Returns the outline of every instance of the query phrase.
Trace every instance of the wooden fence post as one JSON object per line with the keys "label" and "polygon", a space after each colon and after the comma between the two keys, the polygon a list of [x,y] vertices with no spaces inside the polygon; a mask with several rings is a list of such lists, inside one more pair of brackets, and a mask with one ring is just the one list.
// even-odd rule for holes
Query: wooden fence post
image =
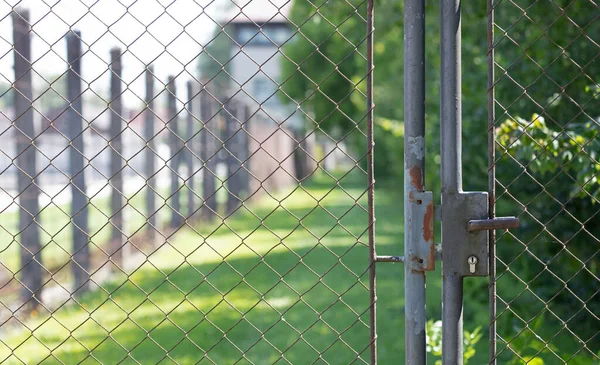
{"label": "wooden fence post", "polygon": [[182,151],[183,145],[179,135],[179,129],[176,94],[176,89],[175,78],[169,75],[167,84],[168,112],[168,119],[167,124],[169,131],[170,165],[171,173],[171,219],[170,224],[171,228],[176,229],[183,225],[183,216],[181,210],[180,193],[182,184],[180,183],[179,168],[181,164]]}
{"label": "wooden fence post", "polygon": [[67,112],[67,124],[66,132],[70,142],[69,150],[71,189],[71,205],[72,237],[73,241],[71,269],[74,281],[74,293],[83,292],[89,289],[90,252],[89,245],[88,210],[88,200],[86,194],[86,183],[85,179],[83,123],[81,67],[82,45],[80,32],[70,32],[67,37],[67,57],[69,68],[67,75],[67,97],[70,103],[70,107]]}
{"label": "wooden fence post", "polygon": [[39,307],[41,299],[43,280],[43,270],[39,227],[37,222],[40,213],[38,200],[39,191],[35,183],[36,173],[36,156],[37,152],[33,142],[36,136],[34,126],[32,104],[31,38],[31,28],[29,22],[29,13],[26,9],[12,13],[13,24],[14,66],[15,79],[14,86],[14,106],[15,114],[13,125],[15,136],[17,157],[15,161],[17,177],[19,214],[21,281],[22,285],[21,296],[27,310],[34,310]]}
{"label": "wooden fence post", "polygon": [[156,238],[157,223],[156,200],[156,192],[157,186],[155,174],[156,158],[155,127],[154,101],[155,97],[154,92],[154,71],[153,66],[149,66],[145,72],[145,89],[146,87],[145,98],[146,108],[144,114],[144,137],[146,144],[145,151],[144,174],[147,181],[146,201],[147,223],[146,232],[148,241],[154,242]]}
{"label": "wooden fence post", "polygon": [[109,251],[111,255],[118,264],[123,264],[123,246],[124,242],[123,231],[123,197],[124,193],[123,186],[123,163],[122,154],[123,150],[122,139],[122,117],[123,113],[122,100],[122,66],[121,49],[115,48],[110,50],[111,60],[110,102],[109,106],[111,111],[109,134],[109,141],[111,149],[110,162],[110,170],[109,175],[111,190],[110,206],[111,208],[111,223],[112,227],[111,236],[111,248]]}

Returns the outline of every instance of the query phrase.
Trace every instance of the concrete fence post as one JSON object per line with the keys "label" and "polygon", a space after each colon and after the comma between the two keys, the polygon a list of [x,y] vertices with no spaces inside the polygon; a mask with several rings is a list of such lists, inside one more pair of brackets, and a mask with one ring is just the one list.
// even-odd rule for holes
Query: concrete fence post
{"label": "concrete fence post", "polygon": [[195,142],[196,136],[194,135],[196,128],[194,128],[195,124],[195,120],[193,114],[194,110],[193,109],[194,104],[193,101],[194,97],[193,92],[193,85],[191,80],[186,83],[187,99],[188,100],[187,107],[186,138],[186,157],[188,178],[187,182],[188,190],[188,200],[187,205],[188,219],[192,218],[196,209],[195,203],[196,199],[195,200],[196,195],[194,182],[195,174],[195,164],[196,156],[194,155],[195,147]]}
{"label": "concrete fence post", "polygon": [[230,100],[226,105],[226,121],[224,137],[226,154],[226,179],[227,190],[226,215],[232,214],[239,206],[241,202],[242,188],[243,188],[241,179],[243,175],[243,152],[242,133],[244,132],[241,128],[241,123],[239,118],[243,116],[243,109],[241,105]]}
{"label": "concrete fence post", "polygon": [[82,43],[80,31],[70,32],[67,38],[67,57],[69,68],[67,75],[67,96],[70,106],[67,112],[67,124],[66,132],[70,142],[69,148],[71,189],[71,214],[73,241],[73,262],[71,266],[74,282],[74,291],[86,291],[89,287],[90,256],[88,218],[88,200],[86,194],[86,186],[84,156],[83,102],[81,72]]}
{"label": "concrete fence post", "polygon": [[110,168],[109,175],[111,190],[110,202],[111,242],[110,253],[112,258],[117,264],[121,264],[123,259],[124,232],[123,221],[123,197],[124,193],[123,186],[123,170],[124,162],[122,157],[123,149],[122,139],[123,125],[122,117],[123,113],[122,98],[122,54],[121,50],[117,48],[113,48],[110,52],[111,61],[110,98],[109,107],[111,111],[109,133],[110,157]]}
{"label": "concrete fence post", "polygon": [[170,165],[171,173],[171,181],[170,200],[171,212],[170,227],[176,229],[182,226],[184,220],[181,209],[181,188],[182,184],[179,170],[183,153],[183,144],[180,137],[177,107],[176,89],[175,78],[169,75],[167,87],[167,106],[168,110],[167,125],[169,132]]}
{"label": "concrete fence post", "polygon": [[203,126],[201,132],[201,150],[203,185],[203,215],[206,219],[211,220],[216,216],[217,210],[216,188],[217,160],[216,145],[217,119],[213,107],[216,102],[214,98],[210,95],[205,87],[202,91],[200,99],[201,103],[201,118]]}
{"label": "concrete fence post", "polygon": [[157,185],[157,179],[155,175],[156,171],[156,157],[155,128],[155,116],[154,101],[155,97],[154,90],[154,71],[153,66],[148,66],[145,72],[145,100],[146,108],[144,114],[144,139],[146,143],[145,152],[144,173],[147,185],[146,196],[147,227],[146,232],[148,241],[154,242],[156,238],[157,224],[156,199]]}
{"label": "concrete fence post", "polygon": [[38,222],[40,212],[38,199],[39,191],[35,183],[37,172],[36,168],[37,152],[33,142],[36,136],[34,125],[32,105],[33,94],[32,87],[31,42],[31,27],[29,23],[29,11],[21,10],[12,13],[13,27],[14,59],[14,72],[15,76],[14,89],[14,108],[15,114],[13,124],[15,136],[17,157],[15,161],[18,187],[20,263],[20,280],[22,284],[21,298],[26,305],[27,310],[34,310],[39,307],[41,299],[43,280],[43,270],[40,237]]}

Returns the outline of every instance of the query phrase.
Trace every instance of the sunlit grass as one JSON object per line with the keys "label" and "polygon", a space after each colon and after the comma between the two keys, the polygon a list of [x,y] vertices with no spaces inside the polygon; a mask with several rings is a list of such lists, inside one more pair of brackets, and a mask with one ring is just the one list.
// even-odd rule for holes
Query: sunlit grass
{"label": "sunlit grass", "polygon": [[[302,187],[252,202],[224,221],[200,222],[169,237],[128,276],[121,274],[102,284],[102,289],[87,294],[76,303],[62,307],[49,316],[41,314],[20,324],[13,322],[4,325],[0,337],[0,362],[11,364],[78,364],[146,364],[165,363],[191,364],[200,363],[232,364],[313,363],[347,364],[368,362],[369,322],[367,223],[365,182],[353,175],[343,179],[338,187],[332,179],[321,176]],[[404,362],[404,268],[402,264],[382,264],[377,267],[378,309],[378,355],[380,364]],[[395,187],[383,185],[376,190],[377,248],[379,254],[403,254],[403,209],[402,192]],[[486,333],[489,321],[487,278],[472,278],[465,281],[465,329],[471,331],[480,325]],[[439,262],[436,271],[427,274],[427,317],[438,320],[441,316],[441,271]],[[488,350],[487,334],[476,346],[477,352],[470,365],[487,364]],[[509,293],[511,285],[497,289]]]}
{"label": "sunlit grass", "polygon": [[179,363],[213,362],[221,364],[242,363],[273,363],[278,360],[299,363],[312,362],[320,357],[331,363],[353,363],[368,359],[368,268],[366,196],[363,183],[347,177],[338,188],[329,180],[279,194],[275,199],[267,197],[241,210],[221,224],[197,225],[191,229],[184,229],[170,238],[129,277],[122,275],[103,285],[102,290],[87,294],[80,301],[81,305],[69,305],[58,310],[51,317],[41,316],[27,322],[28,331],[23,325],[3,335],[4,348],[0,348],[0,356],[10,363],[19,363],[19,359],[27,363],[142,363],[171,363],[170,358]]}
{"label": "sunlit grass", "polygon": [[[40,208],[41,212],[35,223],[39,226],[43,265],[47,268],[52,269],[65,265],[70,259],[72,248],[72,225],[70,221],[70,208],[68,204],[58,204],[52,201]],[[88,207],[89,240],[90,249],[93,251],[102,249],[109,241],[111,228],[110,219],[110,198],[106,196],[90,196]],[[18,211],[7,211],[0,214],[0,260],[5,268],[14,273],[20,268],[19,252],[21,248],[19,238]],[[123,198],[124,207],[123,212],[125,219],[124,234],[131,236],[142,229],[146,224],[147,220],[144,205],[145,189],[144,189]],[[162,192],[162,197],[157,195],[157,207],[162,207],[157,214],[163,220],[171,209],[164,205],[168,200],[167,192]]]}

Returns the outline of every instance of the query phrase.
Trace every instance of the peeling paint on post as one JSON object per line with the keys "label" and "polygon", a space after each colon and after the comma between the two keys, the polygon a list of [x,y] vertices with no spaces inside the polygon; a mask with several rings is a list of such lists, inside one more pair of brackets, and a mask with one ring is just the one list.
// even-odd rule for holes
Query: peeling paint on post
{"label": "peeling paint on post", "polygon": [[409,174],[412,187],[416,190],[421,191],[423,190],[423,174],[422,169],[418,166],[414,166],[409,169]]}
{"label": "peeling paint on post", "polygon": [[433,221],[434,223],[434,205],[432,192],[426,192],[410,191],[408,198],[408,206],[406,212],[406,218],[408,223],[405,228],[405,232],[408,234],[411,244],[405,250],[406,257],[408,257],[407,264],[411,268],[412,272],[417,273],[435,270],[435,255],[434,232]]}

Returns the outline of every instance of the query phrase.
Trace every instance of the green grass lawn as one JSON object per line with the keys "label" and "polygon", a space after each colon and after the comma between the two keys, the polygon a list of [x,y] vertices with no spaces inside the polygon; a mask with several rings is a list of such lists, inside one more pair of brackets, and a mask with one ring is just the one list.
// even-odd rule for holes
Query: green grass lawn
{"label": "green grass lawn", "polygon": [[[278,196],[279,202],[267,196],[219,225],[198,226],[180,231],[148,258],[146,262],[129,277],[122,276],[102,285],[102,289],[85,295],[78,305],[65,306],[49,316],[39,315],[0,334],[0,362],[10,364],[17,363],[82,364],[187,364],[204,363],[228,364],[315,363],[346,364],[369,362],[369,316],[367,224],[365,182],[351,175],[336,185],[333,180],[322,177],[295,191]],[[390,263],[378,265],[378,308],[379,360],[381,364],[402,363],[404,356],[404,312],[403,265]],[[402,190],[380,187],[376,192],[377,247],[379,254],[401,254],[403,237]],[[477,324],[486,325],[487,315],[487,290],[480,299],[467,301],[465,309],[466,329],[473,329]],[[441,276],[439,270],[427,276],[429,318],[440,319]],[[474,364],[486,364],[487,346],[483,340],[479,345]]]}
{"label": "green grass lawn", "polygon": [[[42,258],[44,265],[48,268],[54,268],[62,266],[69,261],[72,250],[72,230],[70,222],[70,210],[69,205],[59,205],[52,202],[42,207],[37,221],[40,227],[40,241],[42,245]],[[0,260],[5,268],[15,273],[20,267],[19,254],[20,246],[18,242],[18,211],[1,213],[0,236]],[[109,221],[110,215],[110,198],[105,196],[92,196],[88,205],[89,217],[90,250],[97,250],[108,242],[110,236],[111,226]],[[123,211],[126,218],[124,230],[125,234],[132,235],[146,224],[144,203],[145,195],[145,190],[123,199],[126,206]],[[168,194],[164,192],[163,197],[157,195],[157,206],[159,207],[165,204]],[[158,214],[163,217],[170,208],[164,207]]]}

